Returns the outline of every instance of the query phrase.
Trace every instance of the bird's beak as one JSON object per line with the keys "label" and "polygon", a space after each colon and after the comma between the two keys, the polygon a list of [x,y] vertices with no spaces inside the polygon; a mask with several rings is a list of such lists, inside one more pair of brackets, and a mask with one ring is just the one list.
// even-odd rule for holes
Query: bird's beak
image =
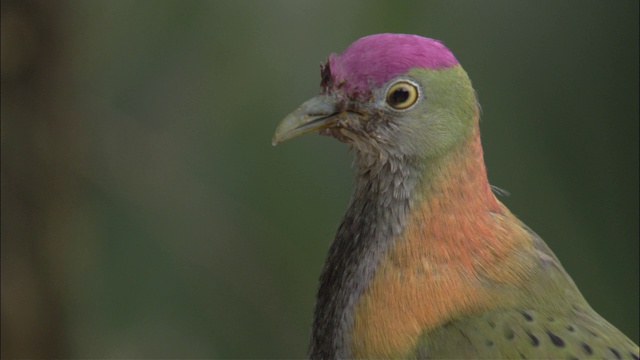
{"label": "bird's beak", "polygon": [[330,127],[338,121],[340,113],[336,108],[335,101],[330,97],[326,95],[319,95],[306,101],[297,109],[284,118],[280,123],[276,130],[272,140],[272,145],[274,146],[281,142],[303,134]]}

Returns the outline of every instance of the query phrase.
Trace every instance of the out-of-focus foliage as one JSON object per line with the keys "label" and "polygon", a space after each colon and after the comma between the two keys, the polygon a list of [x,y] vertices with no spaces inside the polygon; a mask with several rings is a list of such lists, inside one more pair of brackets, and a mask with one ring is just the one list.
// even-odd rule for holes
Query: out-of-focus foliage
{"label": "out-of-focus foliage", "polygon": [[414,33],[444,40],[470,74],[483,107],[482,133],[490,180],[513,194],[502,201],[550,244],[594,308],[638,342],[638,1],[333,1],[18,1],[2,0],[2,121],[2,357],[162,358],[300,358],[305,354],[317,278],[329,243],[350,195],[350,157],[344,144],[312,135],[271,148],[270,137],[280,118],[319,90],[319,62],[363,35],[382,32]]}

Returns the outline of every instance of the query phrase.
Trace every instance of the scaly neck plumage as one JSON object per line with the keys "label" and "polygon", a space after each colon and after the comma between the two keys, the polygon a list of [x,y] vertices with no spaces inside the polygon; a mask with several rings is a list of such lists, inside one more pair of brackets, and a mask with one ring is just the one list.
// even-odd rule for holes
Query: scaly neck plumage
{"label": "scaly neck plumage", "polygon": [[[392,245],[393,241],[401,236],[414,211],[422,207],[423,202],[433,198],[442,206],[447,203],[453,204],[461,199],[476,204],[486,203],[492,207],[495,200],[486,179],[478,133],[475,131],[466,142],[441,157],[428,161],[391,154],[356,152],[355,167],[355,190],[328,254],[320,279],[317,295],[309,354],[309,358],[351,358],[349,351],[349,331],[353,323],[353,309],[374,274],[379,262]],[[455,200],[446,201],[448,196],[455,196]],[[444,206],[445,211],[455,210]]]}

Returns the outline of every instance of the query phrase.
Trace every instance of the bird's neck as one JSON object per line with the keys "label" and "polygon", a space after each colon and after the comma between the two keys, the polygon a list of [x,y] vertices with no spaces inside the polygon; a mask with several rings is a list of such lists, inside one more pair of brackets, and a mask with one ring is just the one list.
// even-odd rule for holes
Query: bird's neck
{"label": "bird's neck", "polygon": [[374,276],[366,279],[365,291],[359,294],[357,304],[353,309],[353,323],[349,331],[350,339],[349,349],[351,357],[405,357],[421,333],[436,328],[452,318],[494,306],[498,299],[485,289],[483,284],[519,283],[527,278],[531,263],[518,256],[523,248],[532,251],[528,233],[505,207],[495,198],[488,183],[480,144],[479,133],[477,129],[464,142],[439,158],[423,163],[418,180],[409,197],[408,214],[402,221],[402,233],[389,239],[380,256],[376,258]]}
{"label": "bird's neck", "polygon": [[441,158],[426,164],[418,185],[414,191],[411,202],[411,219],[407,219],[403,234],[396,247],[410,246],[412,252],[421,253],[433,263],[448,262],[472,272],[477,264],[482,262],[491,263],[496,253],[486,251],[491,248],[497,251],[507,250],[511,245],[504,242],[521,236],[495,236],[496,232],[508,230],[499,228],[503,218],[507,217],[519,223],[508,210],[495,197],[488,182],[479,133],[477,127],[466,142]]}
{"label": "bird's neck", "polygon": [[[373,159],[371,155],[359,154],[356,160],[356,190],[347,214],[368,220],[360,227],[374,229],[374,238],[383,238],[376,249],[390,253],[404,242],[410,244],[412,253],[432,256],[434,264],[444,259],[473,271],[473,265],[480,261],[491,262],[494,254],[484,250],[489,247],[497,250],[509,248],[510,244],[503,243],[504,238],[494,236],[497,215],[516,219],[496,198],[488,181],[481,143],[479,130],[476,126],[463,141],[442,155],[427,159],[395,158],[391,156]],[[358,199],[368,199],[375,211],[356,206]],[[379,215],[374,220],[373,215]]]}
{"label": "bird's neck", "polygon": [[365,288],[373,276],[378,263],[393,240],[401,234],[405,221],[409,215],[410,198],[419,181],[419,173],[411,166],[401,163],[404,159],[379,156],[368,153],[356,153],[355,165],[356,169],[355,189],[345,214],[330,247],[324,267],[321,274],[317,295],[309,351],[309,358],[316,359],[352,358],[349,348],[350,341],[348,332],[353,323],[353,310]]}
{"label": "bird's neck", "polygon": [[[438,237],[443,227],[460,230],[460,226],[467,226],[476,227],[487,220],[490,214],[502,212],[506,209],[495,197],[488,182],[480,138],[479,129],[476,127],[464,143],[459,145],[441,157],[425,163],[419,183],[412,195],[412,212],[420,222],[432,224],[433,228],[433,240],[448,241],[452,239]],[[453,246],[458,244],[447,244]]]}
{"label": "bird's neck", "polygon": [[[416,223],[415,214],[420,214],[437,238],[439,232],[454,230],[457,225],[454,218],[459,215],[471,221],[478,218],[474,214],[498,209],[500,205],[492,194],[487,180],[477,128],[467,140],[445,155],[427,161],[400,156],[360,153],[356,152],[355,167],[355,190],[345,215],[330,248],[322,273],[318,290],[309,354],[311,358],[340,358],[351,357],[349,331],[353,323],[353,311],[361,296],[373,278],[381,261],[396,247],[394,242],[403,238],[408,226]],[[443,249],[444,244],[420,244]],[[465,225],[465,229],[471,229],[474,225]]]}

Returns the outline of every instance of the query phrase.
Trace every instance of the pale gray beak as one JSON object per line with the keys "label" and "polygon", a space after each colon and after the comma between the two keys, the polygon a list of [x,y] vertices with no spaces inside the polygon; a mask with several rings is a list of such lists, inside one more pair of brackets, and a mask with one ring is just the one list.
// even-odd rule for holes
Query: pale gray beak
{"label": "pale gray beak", "polygon": [[319,95],[306,101],[297,109],[284,118],[278,126],[272,140],[272,145],[274,146],[281,142],[292,138],[304,134],[329,127],[335,124],[339,118],[340,113],[336,108],[334,100],[330,97],[326,95]]}

